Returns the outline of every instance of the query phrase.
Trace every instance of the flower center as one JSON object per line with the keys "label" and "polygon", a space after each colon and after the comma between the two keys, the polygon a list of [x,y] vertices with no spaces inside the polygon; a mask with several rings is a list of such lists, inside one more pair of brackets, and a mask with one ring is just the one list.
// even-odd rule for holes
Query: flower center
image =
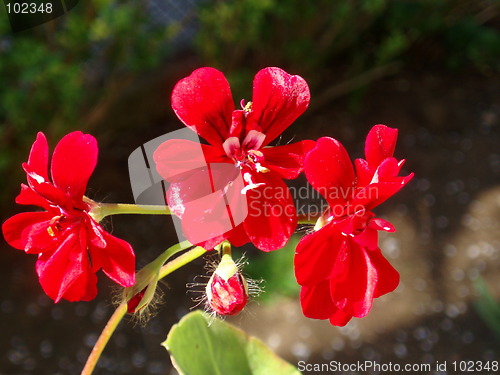
{"label": "flower center", "polygon": [[353,237],[362,233],[368,226],[374,215],[372,212],[366,210],[365,206],[359,205],[353,206],[348,202],[345,206],[329,207],[317,221],[314,228],[315,231],[320,229],[331,222],[335,222],[335,224],[341,231],[343,235]]}
{"label": "flower center", "polygon": [[223,148],[227,156],[232,159],[237,167],[242,168],[245,166],[255,171],[265,173],[270,170],[260,164],[264,161],[264,154],[259,149],[263,143],[265,136],[264,134],[256,130],[250,130],[241,144],[240,141],[237,137],[229,137],[223,144]]}
{"label": "flower center", "polygon": [[73,227],[79,223],[83,219],[82,214],[83,212],[77,208],[73,209],[77,212],[71,212],[67,213],[62,210],[60,214],[55,216],[51,219],[47,228],[48,234],[52,237],[56,237],[62,232],[63,232],[70,227]]}
{"label": "flower center", "polygon": [[245,104],[244,103],[245,100],[243,98],[240,102],[240,106],[241,106],[245,114],[246,115],[252,111],[252,101],[250,101]]}
{"label": "flower center", "polygon": [[49,223],[49,227],[48,225],[47,230],[48,233],[51,237],[55,237],[57,234],[63,230],[61,223],[65,221],[66,217],[63,215],[59,215],[54,217],[53,217]]}

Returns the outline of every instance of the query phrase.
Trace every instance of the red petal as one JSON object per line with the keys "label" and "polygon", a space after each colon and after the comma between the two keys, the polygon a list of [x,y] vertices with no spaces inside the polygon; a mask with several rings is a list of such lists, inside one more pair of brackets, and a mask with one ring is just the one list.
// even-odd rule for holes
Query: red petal
{"label": "red petal", "polygon": [[355,206],[358,205],[365,206],[367,210],[371,210],[386,200],[397,192],[413,178],[413,173],[405,177],[397,177],[401,168],[402,163],[391,157],[383,160],[383,161],[374,172],[371,182],[357,193],[351,204]]}
{"label": "red petal", "polygon": [[209,168],[201,168],[191,172],[181,180],[171,183],[167,192],[166,197],[169,208],[174,214],[182,218],[183,215],[186,209],[186,205],[190,202],[211,194],[215,191],[211,183]]}
{"label": "red petal", "polygon": [[266,137],[266,135],[261,132],[257,130],[249,130],[246,135],[242,143],[242,148],[248,150],[257,150],[261,148],[264,141]]}
{"label": "red petal", "polygon": [[245,245],[245,244],[250,242],[250,240],[245,230],[243,222],[242,224],[238,225],[231,231],[227,233],[227,238],[230,243],[235,246],[238,247]]}
{"label": "red petal", "polygon": [[193,130],[212,145],[221,145],[228,136],[231,123],[232,112],[235,109],[230,89],[229,84],[223,74],[219,71],[215,69],[206,67],[195,70],[191,75],[179,81],[174,88],[172,95],[172,107],[179,118],[184,124]]}
{"label": "red petal", "polygon": [[372,263],[377,270],[378,276],[377,284],[375,289],[374,296],[376,298],[388,293],[396,289],[399,284],[400,278],[398,271],[394,269],[392,265],[386,259],[381,252],[380,249],[376,249],[367,253],[370,258]]}
{"label": "red petal", "polygon": [[82,301],[89,301],[94,299],[97,295],[98,290],[97,287],[97,277],[95,273],[90,270],[90,268],[85,268],[84,272],[83,272],[77,277],[73,281],[67,288],[64,293],[63,298],[71,302]]}
{"label": "red petal", "polygon": [[57,302],[63,298],[73,301],[92,299],[95,295],[96,290],[95,285],[91,285],[91,281],[96,281],[95,276],[87,275],[92,272],[90,266],[85,241],[84,229],[83,227],[68,234],[58,248],[53,252],[42,254],[37,262],[37,272],[39,276],[40,282],[46,294]]}
{"label": "red petal", "polygon": [[379,218],[375,218],[370,221],[369,226],[371,228],[378,230],[389,232],[395,232],[396,230],[394,226],[389,222],[383,219]]}
{"label": "red petal", "polygon": [[241,155],[241,147],[240,142],[238,137],[232,136],[225,140],[222,146],[225,153],[229,158],[239,158]]}
{"label": "red petal", "polygon": [[288,241],[295,230],[297,223],[297,218],[295,206],[289,190],[285,183],[281,179],[274,177],[269,173],[255,173],[251,176],[254,184],[264,184],[255,188],[247,190],[246,194],[248,201],[248,215],[245,219],[244,224],[248,236],[254,245],[261,250],[266,251],[276,250],[283,247]]}
{"label": "red petal", "polygon": [[250,241],[244,227],[243,222],[235,227],[231,230],[221,235],[212,238],[206,241],[199,242],[195,245],[202,247],[208,251],[213,249],[213,248],[221,243],[225,240],[228,240],[232,245],[236,247],[240,247],[250,242]]}
{"label": "red petal", "polygon": [[34,224],[31,228],[27,237],[27,240],[25,244],[25,249],[26,253],[35,254],[54,251],[53,250],[58,247],[61,241],[61,237],[57,235],[53,236],[49,234],[49,228],[51,224],[50,219],[42,222]]}
{"label": "red petal", "polygon": [[266,138],[263,145],[267,145],[278,136],[287,128],[307,109],[310,99],[310,94],[308,86],[305,80],[301,77],[297,75],[291,75],[279,68],[271,67],[260,70],[255,77],[253,83],[253,100],[252,108],[254,121],[260,126],[262,133],[266,134]]}
{"label": "red petal", "polygon": [[182,217],[182,227],[188,241],[194,244],[200,244],[206,241],[217,238],[215,245],[221,242],[219,236],[223,240],[228,232],[234,228],[231,216],[225,201],[224,196],[220,190],[214,193],[203,197],[197,200],[185,203],[185,211]]}
{"label": "red petal", "polygon": [[399,177],[395,178],[393,182],[383,182],[371,184],[357,194],[355,199],[351,202],[353,206],[362,205],[360,206],[365,206],[367,210],[371,210],[382,203],[395,194],[410,181],[413,176],[413,173],[408,176],[404,177]]}
{"label": "red petal", "polygon": [[33,205],[41,207],[47,210],[51,210],[51,206],[47,200],[35,191],[30,187],[24,184],[21,184],[21,190],[20,194],[16,197],[15,202],[19,204],[26,205]]}
{"label": "red petal", "polygon": [[[104,249],[107,245],[106,241],[104,237],[104,232],[105,232],[101,226],[97,222],[91,218],[86,216],[84,225],[86,226],[88,239],[89,243],[93,247]],[[93,261],[93,267],[94,271],[100,270],[100,266],[96,268],[95,264]]]}
{"label": "red petal", "polygon": [[330,294],[330,286],[328,280],[322,282],[309,287],[302,287],[301,289],[300,298],[303,314],[307,317],[315,319],[328,319],[338,310],[331,299]]}
{"label": "red petal", "polygon": [[175,139],[164,142],[158,147],[154,153],[154,159],[158,173],[167,181],[172,182],[184,178],[195,170],[206,167],[208,163],[217,163],[230,162],[221,148],[215,147],[186,140]]}
{"label": "red petal", "polygon": [[378,231],[369,227],[366,227],[362,232],[354,236],[353,239],[362,247],[368,250],[374,250],[378,248]]}
{"label": "red petal", "polygon": [[331,279],[331,296],[337,307],[348,314],[359,318],[367,315],[371,308],[379,275],[376,267],[369,256],[366,251],[353,241],[349,241],[350,255],[346,278],[340,281],[334,278]]}
{"label": "red petal", "polygon": [[395,149],[398,133],[397,129],[390,128],[384,125],[375,125],[368,134],[365,145],[365,151],[366,159],[371,169],[372,168],[377,168],[383,160],[389,157],[392,157]]}
{"label": "red petal", "polygon": [[357,179],[357,186],[358,188],[362,188],[366,186],[371,183],[374,174],[376,169],[375,170],[371,168],[369,166],[367,161],[363,159],[356,159],[354,165],[355,163],[355,167]]}
{"label": "red petal", "polygon": [[391,181],[393,179],[398,176],[400,170],[402,165],[394,158],[390,157],[385,159],[379,164],[377,166],[372,181],[375,182]]}
{"label": "red petal", "polygon": [[23,167],[27,174],[30,186],[34,192],[47,201],[52,205],[57,205],[57,206],[69,209],[73,208],[74,205],[72,199],[62,190],[54,186],[52,183],[43,181],[40,182],[38,181],[39,177],[33,172],[28,168],[30,168],[27,163],[23,163]]}
{"label": "red petal", "polygon": [[243,223],[241,223],[231,230],[219,236],[212,238],[209,240],[198,243],[197,245],[202,247],[208,250],[212,250],[215,246],[219,244],[225,240],[228,240],[232,245],[236,247],[240,247],[250,242],[250,240],[245,230]]}
{"label": "red petal", "polygon": [[85,192],[88,180],[96,167],[98,150],[97,142],[93,136],[79,132],[73,132],[63,137],[56,147],[53,154],[51,165],[51,172],[53,181],[55,186],[71,196],[74,200],[81,200]]}
{"label": "red petal", "polygon": [[47,140],[45,136],[42,132],[38,132],[36,140],[33,144],[30,152],[27,164],[33,172],[42,177],[46,181],[48,181],[48,152],[49,152]]}
{"label": "red petal", "polygon": [[323,137],[318,140],[315,148],[307,154],[305,161],[304,168],[307,179],[312,186],[325,197],[332,209],[337,205],[344,206],[347,201],[351,199],[354,192],[354,183],[355,179],[354,170],[348,154],[344,148],[337,140],[327,137]]}
{"label": "red petal", "polygon": [[345,326],[352,318],[352,316],[348,314],[341,310],[337,310],[329,319],[330,323],[335,326]]}
{"label": "red petal", "polygon": [[363,206],[353,207],[349,204],[347,216],[345,218],[335,219],[332,222],[337,230],[341,232],[345,236],[349,236],[351,237],[355,234],[361,229],[365,227],[368,222],[368,220],[375,216],[374,214],[365,210]]}
{"label": "red petal", "polygon": [[[225,240],[226,240],[228,235],[231,232],[227,232],[222,235],[214,237],[205,241],[202,241],[193,245],[199,246],[203,248],[208,251],[213,250],[216,246],[220,244]],[[237,246],[236,244],[233,245]]]}
{"label": "red petal", "polygon": [[[42,222],[46,222],[51,220],[53,215],[47,212],[28,212],[24,213],[21,213],[14,216],[5,221],[2,226],[2,230],[5,240],[13,247],[21,250],[25,249],[28,242],[30,233],[34,226]],[[44,243],[39,245],[43,247]]]}
{"label": "red petal", "polygon": [[294,179],[303,171],[305,158],[308,152],[313,149],[316,143],[314,141],[307,140],[287,145],[264,148],[260,150],[264,155],[264,159],[261,165],[275,172],[276,172],[283,178],[290,179]]}
{"label": "red petal", "polygon": [[191,243],[200,245],[208,249],[216,245],[226,238],[227,233],[243,222],[248,212],[246,196],[241,194],[244,184],[240,171],[233,164],[221,163],[215,163],[204,169],[199,169],[183,180],[171,184],[167,194],[167,200],[171,209],[177,216],[181,217],[183,230],[186,237]]}
{"label": "red petal", "polygon": [[[247,120],[252,116],[248,114],[243,110],[233,110],[231,118],[231,125],[229,129],[229,137],[235,137],[239,139],[243,130],[249,125]],[[249,122],[252,122],[251,118]]]}
{"label": "red petal", "polygon": [[341,277],[345,272],[345,266],[348,262],[346,248],[346,237],[341,234],[334,226],[330,224],[317,231],[303,237],[297,246],[294,261],[295,274],[297,281],[300,285],[314,285],[332,277]]}
{"label": "red petal", "polygon": [[95,270],[102,267],[103,272],[112,280],[123,287],[128,287],[134,285],[135,281],[135,254],[130,244],[125,241],[114,236],[106,232],[99,226],[102,235],[105,241],[106,245],[104,248],[93,246],[90,247],[90,255],[94,272]]}

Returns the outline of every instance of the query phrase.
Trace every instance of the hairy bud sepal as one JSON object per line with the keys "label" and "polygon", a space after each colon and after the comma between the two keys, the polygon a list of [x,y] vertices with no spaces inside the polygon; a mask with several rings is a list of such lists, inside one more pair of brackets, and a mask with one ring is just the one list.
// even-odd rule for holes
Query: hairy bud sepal
{"label": "hairy bud sepal", "polygon": [[136,277],[137,281],[133,287],[127,288],[124,291],[124,297],[127,302],[127,312],[132,313],[141,312],[144,308],[150,304],[154,297],[159,278],[159,266],[153,262],[138,272]]}

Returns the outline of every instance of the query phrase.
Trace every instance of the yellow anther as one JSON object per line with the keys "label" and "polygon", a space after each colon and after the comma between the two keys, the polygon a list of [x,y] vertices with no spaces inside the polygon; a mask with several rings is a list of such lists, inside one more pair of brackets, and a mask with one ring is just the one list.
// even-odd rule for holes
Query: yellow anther
{"label": "yellow anther", "polygon": [[53,217],[50,221],[47,230],[48,234],[52,237],[56,237],[54,236],[56,235],[53,227],[57,228],[55,229],[59,231],[61,230],[61,228],[59,222],[61,220],[65,219],[65,217],[64,215],[61,215]]}
{"label": "yellow anther", "polygon": [[262,164],[258,163],[255,163],[256,168],[258,172],[265,173],[269,172],[270,170],[267,168],[260,165]]}
{"label": "yellow anther", "polygon": [[252,111],[252,103],[250,100],[245,106],[243,109],[246,113],[247,111],[247,113]]}
{"label": "yellow anther", "polygon": [[250,150],[249,149],[248,154],[255,155],[255,156],[260,158],[264,156],[262,152],[258,150]]}

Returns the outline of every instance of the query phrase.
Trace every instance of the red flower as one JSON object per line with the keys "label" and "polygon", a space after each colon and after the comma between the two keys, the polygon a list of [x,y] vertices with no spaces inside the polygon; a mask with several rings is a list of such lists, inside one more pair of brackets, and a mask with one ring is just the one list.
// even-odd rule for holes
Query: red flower
{"label": "red flower", "polygon": [[32,147],[27,163],[22,163],[27,175],[28,186],[22,183],[21,191],[16,200],[18,204],[39,206],[46,211],[20,213],[7,220],[2,227],[4,237],[10,245],[27,253],[39,255],[36,267],[40,282],[46,294],[57,302],[63,298],[70,301],[92,300],[97,294],[97,278],[95,274],[101,268],[110,279],[125,287],[133,285],[135,281],[135,258],[132,248],[128,243],[109,234],[90,216],[91,205],[84,198],[87,183],[96,165],[98,150],[95,138],[80,132],[73,132],[61,139],[54,151],[51,163],[52,183],[49,178],[48,167],[49,152],[46,138],[41,131]]}
{"label": "red flower", "polygon": [[304,168],[307,177],[312,186],[326,198],[329,208],[318,221],[316,231],[304,237],[298,244],[295,259],[295,272],[298,283],[302,286],[301,295],[301,303],[304,314],[308,317],[318,319],[329,319],[333,325],[344,325],[353,317],[359,318],[367,315],[370,310],[374,299],[395,289],[399,283],[399,274],[384,257],[378,247],[378,230],[391,232],[395,230],[389,222],[375,217],[371,210],[401,189],[414,176],[397,177],[405,160],[398,162],[393,156],[398,131],[382,125],[375,125],[369,133],[366,141],[365,150],[366,159],[356,159],[356,174],[345,148],[333,138],[320,138],[315,148],[307,155]]}
{"label": "red flower", "polygon": [[167,201],[172,211],[181,218],[184,232],[188,240],[209,249],[227,239],[237,247],[250,241],[261,250],[268,251],[283,247],[296,228],[297,218],[292,196],[283,180],[296,178],[302,170],[305,155],[316,144],[310,140],[277,147],[265,147],[272,141],[306,110],[310,97],[308,85],[301,77],[290,75],[278,68],[267,68],[258,72],[253,83],[253,101],[243,105],[241,110],[235,110],[229,84],[221,72],[212,68],[200,68],[176,84],[172,96],[172,107],[182,122],[211,144],[205,145],[185,140],[171,140],[163,143],[154,154],[157,170],[164,179],[171,183],[167,193]]}

